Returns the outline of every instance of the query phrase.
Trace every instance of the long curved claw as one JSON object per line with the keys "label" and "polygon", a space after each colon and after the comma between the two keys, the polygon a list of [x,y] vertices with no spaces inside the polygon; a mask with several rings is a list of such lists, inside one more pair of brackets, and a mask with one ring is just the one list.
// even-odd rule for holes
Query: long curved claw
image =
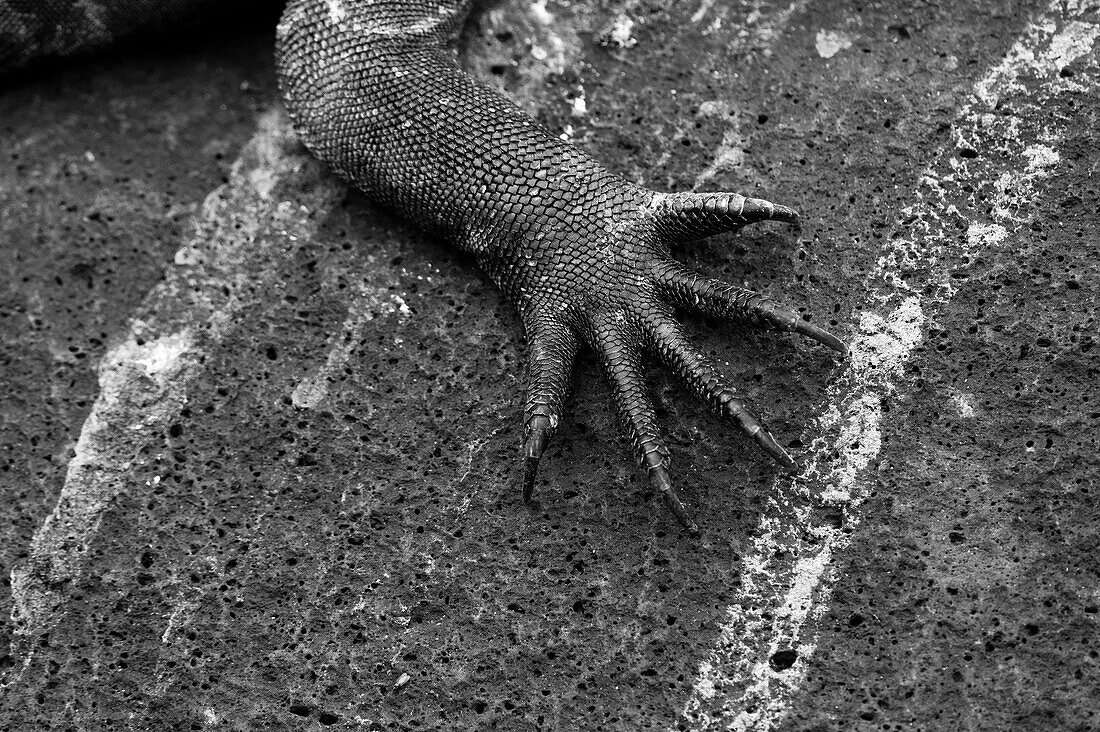
{"label": "long curved claw", "polygon": [[816,341],[845,356],[849,353],[847,345],[835,335],[801,318],[794,312],[779,306],[775,303],[762,297],[759,301],[751,304],[752,310],[774,327],[780,330],[795,332]]}
{"label": "long curved claw", "polygon": [[701,533],[697,524],[688,513],[672,486],[667,469],[661,464],[646,467],[651,482],[664,498],[666,503],[677,519],[687,530],[692,536],[697,536]]}
{"label": "long curved claw", "polygon": [[579,344],[576,337],[567,325],[553,320],[535,318],[528,324],[527,333],[530,346],[530,360],[524,420],[524,460],[523,499],[525,503],[531,500],[539,462],[558,425],[568,393],[573,366]]}
{"label": "long curved claw", "polygon": [[692,240],[738,229],[748,224],[769,220],[781,221],[800,227],[800,216],[792,209],[763,199],[749,198],[733,193],[718,192],[714,193],[686,193],[660,194],[651,213],[655,227],[662,236],[671,240]]}
{"label": "long curved claw", "polygon": [[700,530],[677,496],[668,475],[669,453],[660,435],[653,405],[645,389],[641,368],[639,346],[642,334],[633,329],[626,331],[615,325],[603,324],[595,327],[595,342],[605,374],[612,387],[616,406],[629,432],[634,449],[652,484],[663,496],[673,513],[684,527],[695,536]]}
{"label": "long curved claw", "polygon": [[736,390],[708,357],[698,351],[676,322],[667,316],[655,316],[646,321],[645,331],[653,347],[667,364],[688,384],[697,397],[709,403],[720,414],[734,422],[764,450],[770,457],[789,471],[798,472],[798,465],[736,395]]}
{"label": "long curved claw", "polygon": [[523,495],[523,501],[528,504],[531,499],[539,463],[548,443],[553,431],[549,418],[544,415],[535,415],[530,419],[525,427]]}
{"label": "long curved claw", "polygon": [[800,228],[801,224],[800,216],[794,209],[762,199],[747,198],[743,207],[742,216],[748,224],[768,220],[784,222]]}
{"label": "long curved claw", "polygon": [[[778,443],[772,434],[757,422],[751,427],[745,428],[761,448],[765,450],[772,458],[790,472],[795,473],[801,472],[800,467]],[[746,411],[742,411],[750,420],[755,422],[755,417]]]}
{"label": "long curved claw", "polygon": [[796,333],[814,340],[843,355],[847,355],[848,347],[841,339],[754,291],[690,271],[673,260],[665,260],[651,269],[662,294],[675,305],[706,315],[730,321]]}

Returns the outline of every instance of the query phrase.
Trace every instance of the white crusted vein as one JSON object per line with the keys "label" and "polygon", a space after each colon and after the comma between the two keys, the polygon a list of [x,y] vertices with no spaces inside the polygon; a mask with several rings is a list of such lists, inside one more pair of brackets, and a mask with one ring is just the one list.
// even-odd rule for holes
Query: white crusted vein
{"label": "white crusted vein", "polygon": [[[238,311],[250,301],[250,292],[261,291],[296,240],[305,240],[315,225],[309,210],[271,198],[279,183],[293,181],[295,176],[316,177],[315,163],[304,155],[287,120],[280,111],[263,114],[258,130],[232,168],[230,180],[207,197],[188,243],[178,252],[163,281],[146,296],[127,329],[97,367],[100,391],[83,425],[56,504],[32,538],[28,559],[12,570],[12,615],[16,628],[11,655],[28,667],[39,636],[52,628],[65,611],[67,597],[80,580],[88,544],[94,539],[103,515],[120,491],[142,487],[129,485],[132,461],[150,441],[158,440],[186,402],[188,389],[203,369],[201,357],[234,327]],[[337,188],[318,187],[309,201],[313,208],[337,199]]]}
{"label": "white crusted vein", "polygon": [[[817,642],[811,623],[825,611],[835,575],[833,561],[848,545],[868,489],[862,475],[881,449],[881,403],[903,379],[905,366],[921,336],[928,309],[942,306],[956,291],[949,274],[983,249],[1000,244],[1029,219],[1041,183],[1057,168],[1063,123],[1042,112],[1044,105],[1067,90],[1096,89],[1096,80],[1077,74],[1065,79],[1057,73],[1067,64],[1094,51],[1100,28],[1080,18],[1096,9],[1097,2],[1052,3],[1041,17],[1029,25],[1004,58],[975,85],[972,100],[961,110],[957,123],[959,147],[980,150],[993,162],[960,158],[947,151],[916,181],[915,204],[901,213],[910,237],[893,240],[868,279],[868,297],[846,370],[829,389],[828,407],[811,433],[825,435],[814,442],[814,455],[838,454],[831,463],[813,462],[804,484],[776,483],[774,500],[752,554],[745,558],[741,596],[730,606],[714,652],[700,663],[693,689],[681,713],[693,729],[769,730],[783,719],[794,691],[799,690]],[[811,524],[811,486],[818,490],[816,502],[841,509],[849,532]],[[769,661],[781,650],[798,654],[791,667],[779,670]],[[959,243],[955,227],[965,211],[969,216],[966,239]],[[779,548],[795,560],[779,563],[771,558]],[[1022,94],[1027,79],[1038,79],[1030,95]],[[983,214],[990,199],[993,211]]]}

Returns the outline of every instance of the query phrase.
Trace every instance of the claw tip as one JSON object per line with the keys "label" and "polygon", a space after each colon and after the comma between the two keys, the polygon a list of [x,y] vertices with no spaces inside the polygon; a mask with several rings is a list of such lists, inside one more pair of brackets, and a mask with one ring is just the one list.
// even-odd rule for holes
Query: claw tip
{"label": "claw tip", "polygon": [[825,343],[825,345],[838,353],[843,358],[847,358],[849,355],[849,347],[845,342],[830,334],[831,340]]}
{"label": "claw tip", "polygon": [[523,485],[523,499],[524,503],[530,503],[532,495],[539,462],[539,458],[533,458],[527,457],[525,463]]}
{"label": "claw tip", "polygon": [[689,514],[676,494],[666,470],[660,465],[653,465],[648,468],[650,480],[664,497],[667,504],[681,525],[693,536],[697,536],[701,533],[697,524]]}
{"label": "claw tip", "polygon": [[787,457],[789,462],[784,465],[790,475],[800,475],[803,471],[803,466],[797,462],[788,455]]}
{"label": "claw tip", "polygon": [[549,439],[548,431],[544,428],[534,427],[529,430],[524,445],[524,464],[523,499],[525,503],[529,503],[533,492],[534,484],[539,464]]}

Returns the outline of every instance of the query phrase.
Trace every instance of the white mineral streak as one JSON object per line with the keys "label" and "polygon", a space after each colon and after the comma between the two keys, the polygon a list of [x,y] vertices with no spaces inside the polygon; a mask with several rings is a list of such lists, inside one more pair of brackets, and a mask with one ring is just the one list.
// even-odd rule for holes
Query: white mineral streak
{"label": "white mineral streak", "polygon": [[609,36],[609,41],[615,46],[621,48],[633,48],[637,43],[637,39],[632,35],[636,23],[624,14],[617,17],[612,26]]}
{"label": "white mineral streak", "polygon": [[365,325],[379,315],[390,315],[396,313],[406,317],[412,313],[403,299],[380,288],[373,291],[364,283],[360,283],[358,295],[351,299],[348,312],[340,331],[329,338],[327,357],[324,362],[299,382],[292,393],[292,403],[299,409],[313,409],[328,396],[329,385],[338,378],[338,373],[346,364],[354,348],[358,345]]}
{"label": "white mineral streak", "polygon": [[714,154],[710,164],[701,172],[697,175],[693,183],[692,190],[697,190],[721,173],[732,170],[737,170],[743,166],[745,159],[744,149],[747,144],[735,117],[728,121],[729,127],[724,131],[722,140]]}
{"label": "white mineral streak", "polygon": [[555,20],[553,15],[547,10],[547,0],[538,0],[531,5],[530,10],[531,14],[537,22],[545,25],[549,25],[553,24]]}
{"label": "white mineral streak", "polygon": [[[772,730],[782,721],[794,694],[802,687],[818,636],[811,623],[825,612],[835,577],[833,560],[847,549],[869,488],[863,474],[878,455],[881,444],[881,405],[903,378],[905,367],[921,337],[927,309],[941,307],[955,292],[950,274],[983,250],[1002,243],[1028,221],[1042,181],[1056,170],[1065,122],[1043,113],[1049,102],[1066,91],[1096,91],[1096,80],[1079,73],[1063,79],[1059,70],[1094,51],[1100,28],[1079,18],[1100,8],[1096,1],[1064,3],[1058,0],[1027,28],[1005,57],[975,85],[971,100],[961,109],[957,122],[960,147],[987,152],[989,160],[956,158],[949,149],[916,181],[915,203],[902,212],[897,228],[910,236],[892,241],[867,280],[868,296],[846,370],[829,388],[827,409],[809,434],[824,435],[813,442],[812,455],[836,455],[828,464],[815,458],[802,482],[778,481],[752,552],[745,557],[740,595],[729,607],[713,653],[700,662],[692,691],[681,712],[690,729]],[[843,511],[845,531],[812,525],[811,508],[816,502]],[[791,667],[777,672],[768,661],[778,650],[795,650],[798,656]],[[953,400],[961,416],[974,416],[973,398],[961,394]],[[961,208],[970,214],[965,241],[959,242],[955,227],[963,216]],[[795,559],[786,563],[772,559],[778,550]],[[1000,100],[1011,100],[993,116],[993,108]],[[982,201],[994,202],[987,217]]]}
{"label": "white mineral streak", "polygon": [[581,87],[577,96],[573,98],[571,113],[574,118],[582,118],[587,115],[587,104],[583,87]]}
{"label": "white mineral streak", "polygon": [[744,162],[744,148],[748,145],[741,132],[737,115],[731,115],[731,106],[728,101],[720,99],[701,102],[695,116],[702,118],[715,118],[723,120],[728,127],[724,132],[722,141],[712,157],[711,163],[697,176],[691,190],[697,190],[720,173],[741,168]]}
{"label": "white mineral streak", "polygon": [[766,55],[770,55],[770,44],[788,25],[793,16],[803,11],[809,4],[810,0],[795,0],[786,7],[774,13],[766,12],[760,9],[754,9],[745,19],[743,29],[735,39],[733,47],[736,51],[747,48],[761,48]]}
{"label": "white mineral streak", "polygon": [[714,4],[714,0],[702,0],[699,7],[691,18],[691,23],[699,23],[707,14]]}
{"label": "white mineral streak", "polygon": [[815,41],[815,47],[819,56],[825,59],[832,58],[840,52],[849,48],[854,44],[850,36],[840,31],[826,30],[821,30],[816,34]]}
{"label": "white mineral streak", "polygon": [[[806,8],[810,0],[795,0],[783,8],[771,13],[756,8],[745,17],[742,28],[732,40],[728,50],[730,54],[745,54],[760,53],[766,56],[771,55],[771,44],[788,24],[793,16]],[[747,144],[738,122],[738,116],[727,117],[728,128],[724,131],[722,140],[712,157],[710,164],[696,176],[691,190],[697,190],[722,173],[733,170],[738,172],[743,179],[753,177],[743,170],[745,159],[744,150]],[[704,2],[693,17],[691,22],[699,22],[711,8],[711,3]],[[714,104],[727,104],[723,102],[704,102],[699,111],[699,116],[710,116]]]}
{"label": "white mineral streak", "polygon": [[[65,612],[68,593],[80,582],[88,543],[93,540],[104,514],[120,491],[142,489],[131,484],[131,462],[149,442],[158,441],[186,403],[189,386],[204,372],[203,356],[225,338],[237,324],[239,311],[253,300],[250,294],[268,287],[295,240],[305,240],[316,228],[308,209],[270,198],[277,183],[301,175],[316,177],[315,163],[303,155],[288,120],[279,112],[262,114],[257,132],[232,167],[229,181],[207,196],[191,235],[166,271],[165,279],[144,298],[125,332],[97,366],[100,391],[82,427],[56,505],[33,536],[26,559],[12,570],[13,657],[26,670],[41,634],[48,632]],[[315,207],[338,200],[338,189],[322,186],[310,202]]]}
{"label": "white mineral streak", "polygon": [[951,398],[957,412],[962,418],[973,418],[977,413],[977,409],[976,402],[973,395],[959,391],[953,391]]}
{"label": "white mineral streak", "polygon": [[562,24],[548,11],[545,0],[539,0],[530,6],[529,13],[539,31],[528,39],[530,46],[529,54],[548,72],[554,74],[563,74],[577,57],[577,45],[572,34],[575,30],[567,24]]}

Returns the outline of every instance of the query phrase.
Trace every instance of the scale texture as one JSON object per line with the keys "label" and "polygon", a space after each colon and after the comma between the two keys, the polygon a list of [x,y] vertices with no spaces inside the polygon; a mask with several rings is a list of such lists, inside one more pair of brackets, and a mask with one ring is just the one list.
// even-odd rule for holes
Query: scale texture
{"label": "scale texture", "polygon": [[[642,357],[647,349],[681,377],[693,393],[738,426],[785,469],[796,471],[798,465],[746,407],[716,365],[692,344],[672,315],[675,307],[759,327],[798,332],[844,354],[842,341],[754,292],[690,272],[670,257],[671,244],[735,230],[751,222],[772,220],[798,225],[798,214],[786,207],[732,193],[657,193],[622,179],[576,148],[546,131],[513,103],[457,68],[454,44],[470,10],[470,1],[292,0],[278,25],[276,58],[283,97],[303,142],[316,156],[365,193],[473,256],[519,310],[531,351],[524,422],[524,499],[531,498],[540,458],[560,422],[578,350],[584,345],[597,354],[637,458],[680,522],[693,531],[699,529],[677,497],[668,473],[669,457],[644,380]],[[161,15],[145,0],[107,4],[53,0],[24,10],[11,3],[0,4],[0,37],[6,40],[0,70],[14,68],[38,58],[80,52],[136,32],[207,12],[202,3],[182,0],[165,5]]]}
{"label": "scale texture", "polygon": [[306,147],[360,189],[474,256],[519,310],[532,352],[525,415],[525,497],[530,496],[538,460],[559,422],[578,348],[582,343],[598,354],[637,457],[683,524],[696,528],[672,490],[667,470],[668,456],[644,382],[640,356],[649,348],[682,377],[694,393],[738,424],[784,467],[795,469],[795,463],[747,409],[712,362],[691,344],[671,315],[675,305],[763,327],[800,331],[843,352],[840,341],[754,293],[688,272],[670,258],[670,244],[736,229],[750,222],[771,219],[798,223],[793,210],[735,194],[662,194],[645,189],[614,175],[578,149],[548,133],[506,98],[458,69],[451,46],[465,19],[470,2],[352,2],[297,0],[287,7],[277,33],[277,63],[284,96]]}
{"label": "scale texture", "polygon": [[[797,339],[684,316],[683,323],[795,455],[796,436],[829,472],[789,482],[654,361],[646,375],[674,460],[674,477],[705,530],[700,541],[681,531],[629,461],[595,357],[582,356],[566,415],[539,469],[541,510],[522,509],[515,463],[527,360],[513,308],[470,258],[346,188],[302,147],[283,113],[272,61],[278,15],[102,54],[0,80],[0,268],[5,274],[0,320],[0,729],[689,730],[724,728],[733,714],[766,707],[743,693],[758,678],[785,685],[787,717],[772,730],[1082,730],[1100,725],[1098,503],[1100,374],[1095,335],[1100,318],[1100,175],[1100,67],[1096,44],[1071,64],[1049,43],[1097,26],[1100,16],[1072,3],[1045,25],[1047,2],[919,5],[893,1],[854,9],[826,3],[578,3],[517,0],[472,16],[463,30],[461,66],[499,86],[552,132],[573,125],[576,145],[630,181],[685,192],[698,180],[798,205],[807,225],[796,241],[785,226],[767,224],[671,250],[685,265],[804,304],[857,339],[851,362],[896,385],[867,405],[881,408],[881,441],[840,442],[832,429],[810,447],[816,422],[853,403],[831,354]],[[205,292],[244,301],[223,341],[206,346],[185,404],[142,432],[119,420],[110,452],[93,457],[73,446],[102,423],[100,374],[136,318],[170,336]],[[75,518],[62,504],[74,483],[103,493],[98,527],[51,556],[76,560],[58,582],[38,541],[49,517]],[[791,581],[835,532],[852,542],[821,565],[834,580],[827,602],[810,604],[800,637],[775,636],[789,621]],[[209,256],[226,249],[224,231],[239,248],[228,287],[146,303],[142,297],[204,270],[172,262],[181,246]],[[908,362],[883,368],[873,347],[895,344],[893,309],[916,293],[925,316]],[[977,106],[970,93],[1008,58],[1025,65],[1016,86]],[[270,167],[262,141],[296,166],[264,205],[251,182]],[[718,648],[746,672],[718,685],[696,683]],[[134,365],[128,417],[144,420],[154,384]],[[23,624],[27,584],[57,598],[56,613]],[[632,48],[596,45],[623,12],[636,23]],[[821,500],[840,475],[868,499],[855,509]],[[815,42],[821,34],[845,33],[854,45],[823,60]],[[706,178],[733,131],[744,159]],[[305,409],[290,398],[304,382],[329,387],[323,399]],[[529,53],[565,39],[564,72]],[[967,243],[966,228],[997,223],[1009,236]],[[1039,179],[1031,152],[1048,148],[1060,157]],[[265,213],[284,201],[298,211],[294,228]],[[252,244],[233,227],[241,219],[265,222]],[[346,354],[328,381],[316,379],[332,355]],[[583,90],[589,112],[575,117],[570,102]],[[864,471],[843,471],[877,448]],[[85,481],[81,465],[111,472]]]}

